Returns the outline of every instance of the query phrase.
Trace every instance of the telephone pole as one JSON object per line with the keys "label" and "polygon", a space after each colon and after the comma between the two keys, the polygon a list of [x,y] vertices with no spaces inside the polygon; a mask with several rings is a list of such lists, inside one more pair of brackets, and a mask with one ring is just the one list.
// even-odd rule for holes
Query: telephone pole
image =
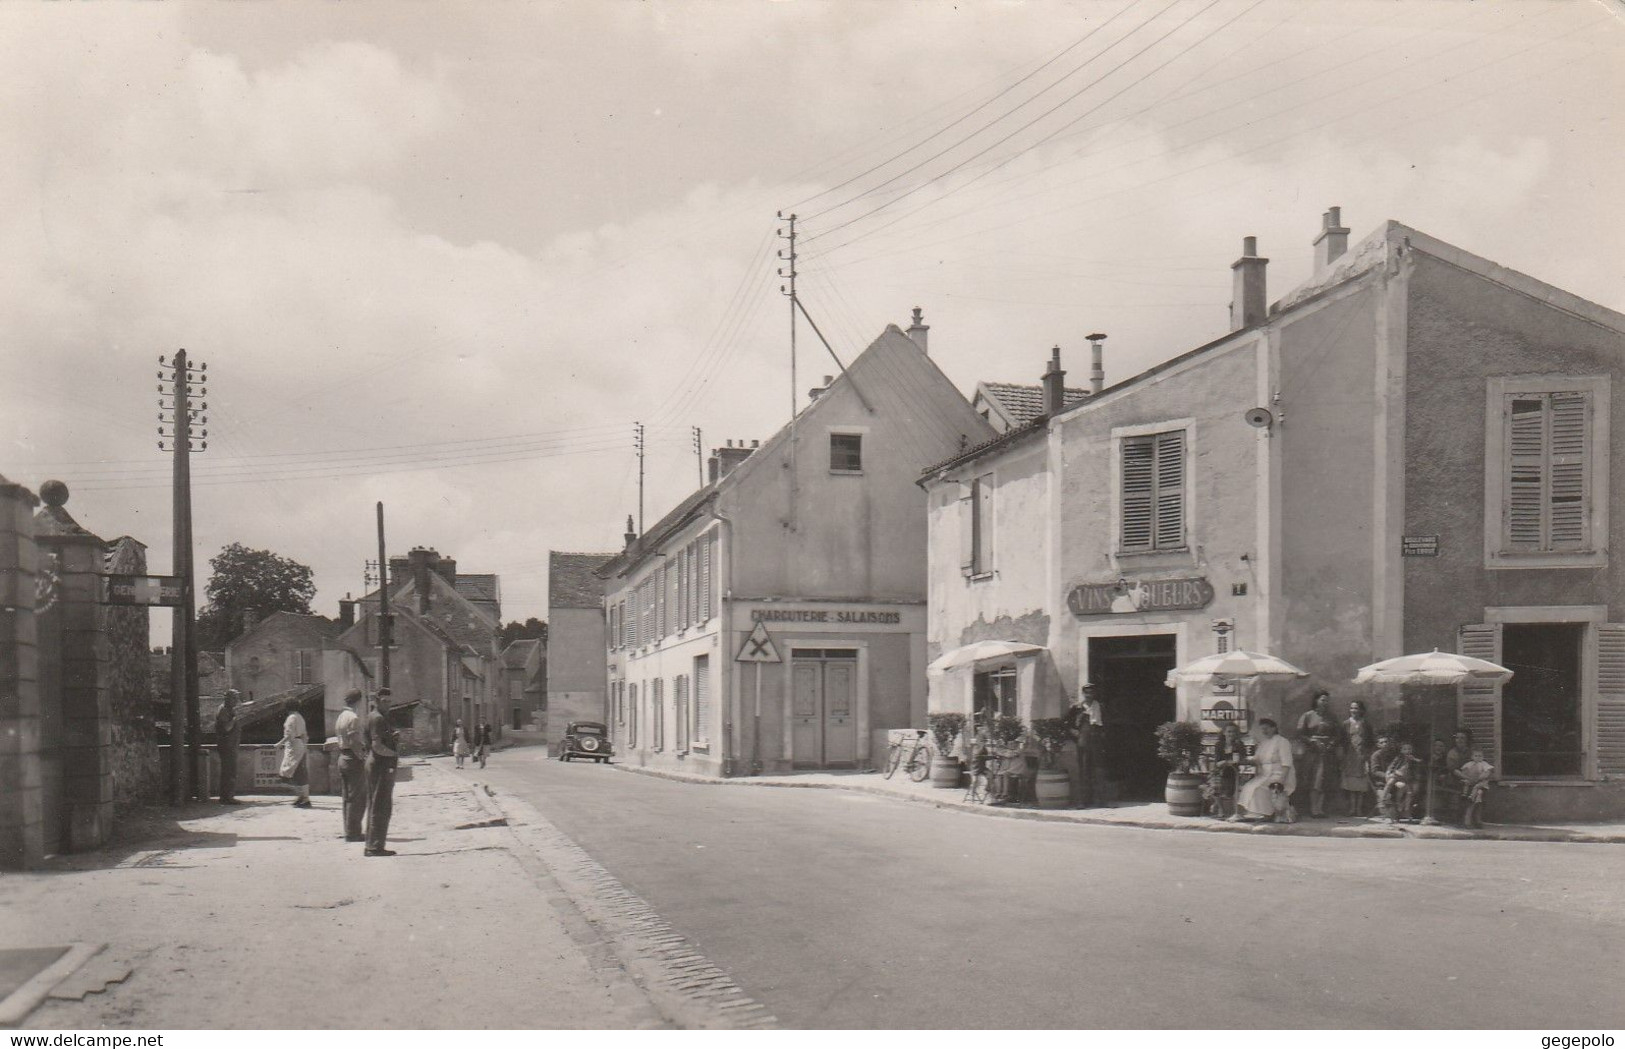
{"label": "telephone pole", "polygon": [[797,443],[796,425],[798,398],[796,365],[797,311],[797,216],[793,213],[786,218],[780,211],[777,218],[787,221],[788,233],[782,228],[776,231],[778,236],[788,240],[788,248],[779,250],[777,254],[787,264],[778,269],[778,275],[788,282],[781,285],[781,292],[789,298],[790,339],[790,398],[791,412],[789,424],[789,498],[786,525],[792,533],[797,529]]}
{"label": "telephone pole", "polygon": [[388,575],[388,564],[385,548],[384,505],[380,500],[376,505],[379,577],[379,595],[380,603],[378,636],[380,649],[379,666],[379,692],[387,693],[390,688],[390,648],[392,640],[392,617],[389,610]]}
{"label": "telephone pole", "polygon": [[[172,641],[171,760],[171,804],[179,806],[189,798],[203,796],[201,725],[198,703],[197,652],[190,482],[190,453],[207,449],[207,402],[200,399],[196,408],[192,402],[194,384],[199,398],[206,397],[207,364],[191,365],[183,348],[172,359],[159,356],[159,449],[173,451],[173,571],[181,581],[182,601],[175,609]],[[163,403],[167,394],[172,403]]]}
{"label": "telephone pole", "polygon": [[694,425],[692,429],[692,442],[696,458],[698,473],[699,486],[704,487],[706,483],[704,464],[702,440],[702,432],[700,427]]}
{"label": "telephone pole", "polygon": [[634,422],[634,442],[638,463],[638,532],[641,536],[644,531],[644,487],[645,465],[645,428],[641,422]]}

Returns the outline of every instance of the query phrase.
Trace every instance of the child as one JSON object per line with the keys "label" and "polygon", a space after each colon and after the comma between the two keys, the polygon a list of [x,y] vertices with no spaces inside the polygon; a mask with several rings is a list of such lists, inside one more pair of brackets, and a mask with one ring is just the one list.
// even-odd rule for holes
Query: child
{"label": "child", "polygon": [[1471,760],[1453,773],[1462,783],[1462,795],[1466,803],[1463,824],[1469,827],[1482,828],[1481,807],[1489,781],[1494,772],[1494,767],[1486,761],[1483,748],[1472,748]]}
{"label": "child", "polygon": [[1386,770],[1383,789],[1379,797],[1379,807],[1390,820],[1397,821],[1411,818],[1420,763],[1414,752],[1414,745],[1408,741],[1400,744],[1398,755],[1393,758]]}
{"label": "child", "polygon": [[1366,770],[1377,804],[1377,813],[1369,818],[1376,820],[1394,818],[1386,799],[1389,768],[1400,753],[1396,731],[1390,728],[1383,728],[1376,733],[1377,746],[1368,759]]}

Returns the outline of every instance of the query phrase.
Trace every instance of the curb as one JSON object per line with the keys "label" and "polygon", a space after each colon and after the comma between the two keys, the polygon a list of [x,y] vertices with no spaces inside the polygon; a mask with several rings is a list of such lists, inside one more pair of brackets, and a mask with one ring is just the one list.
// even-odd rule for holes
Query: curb
{"label": "curb", "polygon": [[35,1009],[56,986],[64,981],[105,947],[99,943],[71,943],[66,952],[49,966],[34,975],[0,1002],[0,1027],[15,1028]]}
{"label": "curb", "polygon": [[1317,825],[1304,821],[1288,825],[1265,823],[1172,824],[1135,818],[1115,819],[1078,814],[1076,810],[1015,809],[973,804],[948,798],[935,798],[865,785],[809,781],[777,781],[766,778],[714,779],[612,762],[610,766],[624,772],[695,785],[791,789],[821,789],[844,790],[990,817],[1162,831],[1246,834],[1270,836],[1469,841],[1502,841],[1578,844],[1625,844],[1625,833],[1604,833],[1513,827],[1499,830],[1371,824],[1366,826]]}

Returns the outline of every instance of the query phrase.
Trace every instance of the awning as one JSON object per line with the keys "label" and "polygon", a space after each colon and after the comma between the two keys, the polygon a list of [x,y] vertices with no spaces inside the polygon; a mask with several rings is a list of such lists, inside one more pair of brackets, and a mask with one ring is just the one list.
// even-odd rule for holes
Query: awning
{"label": "awning", "polygon": [[939,657],[928,665],[928,671],[943,672],[968,666],[997,661],[1006,661],[1016,657],[1027,656],[1046,650],[1044,646],[1024,642],[989,640],[969,644],[953,650]]}

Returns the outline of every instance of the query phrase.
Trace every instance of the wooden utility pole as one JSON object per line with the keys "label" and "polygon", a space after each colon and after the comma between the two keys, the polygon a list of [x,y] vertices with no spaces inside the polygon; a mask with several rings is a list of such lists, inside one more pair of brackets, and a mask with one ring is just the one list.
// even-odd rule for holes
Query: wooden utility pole
{"label": "wooden utility pole", "polygon": [[777,231],[778,235],[788,240],[788,248],[779,250],[778,256],[787,265],[778,269],[778,275],[788,283],[781,285],[781,292],[789,298],[790,341],[790,415],[788,440],[789,446],[789,504],[786,524],[793,533],[797,528],[797,498],[798,492],[796,423],[799,400],[797,385],[797,259],[797,216],[793,213],[786,218],[781,211],[777,217],[788,222],[788,233],[783,228]]}
{"label": "wooden utility pole", "polygon": [[389,690],[391,681],[390,660],[390,648],[392,640],[392,618],[390,612],[388,587],[389,577],[385,541],[384,506],[380,500],[376,505],[379,576],[379,627],[378,632],[380,649],[379,668],[380,673],[379,686],[380,691]]}
{"label": "wooden utility pole", "polygon": [[[165,449],[165,438],[173,443],[173,572],[181,581],[181,603],[175,607],[172,643],[171,758],[171,804],[181,805],[190,797],[205,797],[197,671],[197,652],[190,482],[190,455],[195,437],[198,451],[207,450],[207,401],[192,407],[192,384],[197,383],[200,396],[207,396],[207,364],[191,366],[184,348],[169,362],[161,355],[159,363],[170,372],[159,371],[160,449]],[[172,404],[164,405],[163,395],[172,396]]]}
{"label": "wooden utility pole", "polygon": [[642,536],[644,529],[644,495],[645,461],[645,426],[640,422],[634,422],[634,441],[638,464],[638,513],[637,518],[638,534]]}

